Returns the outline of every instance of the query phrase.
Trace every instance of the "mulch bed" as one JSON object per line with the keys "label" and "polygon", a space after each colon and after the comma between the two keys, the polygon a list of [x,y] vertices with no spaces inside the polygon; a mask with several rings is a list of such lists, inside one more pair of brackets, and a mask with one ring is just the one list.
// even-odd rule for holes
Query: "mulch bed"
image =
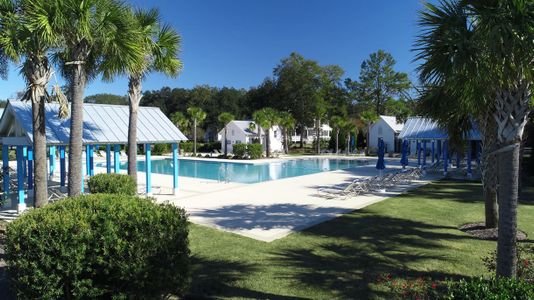
{"label": "mulch bed", "polygon": [[[460,230],[469,234],[479,239],[486,240],[498,240],[498,228],[493,228],[487,229],[484,222],[479,222],[477,223],[470,223],[463,225],[459,227]],[[517,240],[522,241],[527,239],[527,235],[523,231],[517,230]]]}

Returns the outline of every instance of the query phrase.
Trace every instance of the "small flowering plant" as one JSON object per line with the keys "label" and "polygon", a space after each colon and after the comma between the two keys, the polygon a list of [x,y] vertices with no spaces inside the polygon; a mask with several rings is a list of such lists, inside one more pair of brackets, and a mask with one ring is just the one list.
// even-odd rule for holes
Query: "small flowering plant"
{"label": "small flowering plant", "polygon": [[[534,245],[521,243],[517,243],[517,277],[530,283],[534,283]],[[492,273],[496,272],[496,251],[493,251],[486,257],[482,259],[488,271]]]}
{"label": "small flowering plant", "polygon": [[378,276],[376,283],[379,285],[383,286],[391,292],[393,299],[408,299],[419,300],[438,299],[440,294],[441,286],[438,282],[434,281],[429,277],[405,278],[392,276],[394,275],[387,273]]}

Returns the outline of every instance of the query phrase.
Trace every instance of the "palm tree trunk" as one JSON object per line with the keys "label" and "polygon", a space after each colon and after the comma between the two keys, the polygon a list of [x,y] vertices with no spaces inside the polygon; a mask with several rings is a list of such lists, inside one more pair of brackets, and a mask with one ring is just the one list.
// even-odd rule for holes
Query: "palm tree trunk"
{"label": "palm tree trunk", "polygon": [[141,92],[142,88],[141,84],[141,78],[134,76],[130,76],[129,81],[129,116],[128,139],[128,174],[134,181],[137,187],[137,131],[138,109],[141,98]]}
{"label": "palm tree trunk", "polygon": [[227,149],[227,126],[225,126],[225,137],[224,141],[225,143],[224,148],[224,152],[225,158],[228,154]]}
{"label": "palm tree trunk", "polygon": [[497,138],[497,129],[495,120],[492,114],[488,113],[485,113],[484,118],[479,126],[482,132],[481,175],[482,178],[483,194],[485,205],[485,224],[486,228],[496,228],[498,223],[498,213],[497,196],[498,178],[497,157],[494,155],[487,155],[496,150]]}
{"label": "palm tree trunk", "polygon": [[193,137],[194,141],[194,156],[198,155],[197,154],[197,122],[196,117],[193,121],[194,130],[193,134],[195,136]]}
{"label": "palm tree trunk", "polygon": [[33,130],[33,140],[34,162],[34,191],[35,207],[41,207],[48,203],[47,176],[46,139],[45,125],[45,100],[43,96],[41,99],[37,99],[37,103],[32,100]]}
{"label": "palm tree trunk", "polygon": [[83,142],[82,138],[83,124],[83,100],[86,81],[86,75],[81,64],[75,64],[73,71],[73,77],[70,83],[70,89],[72,94],[71,113],[70,135],[69,148],[69,156],[68,191],[69,196],[78,196],[81,192],[82,168],[82,147]]}
{"label": "palm tree trunk", "polygon": [[304,128],[305,127],[301,126],[300,131],[301,135],[300,133],[300,147],[301,149],[304,148],[304,142],[303,137],[304,139],[303,135],[304,137]]}
{"label": "palm tree trunk", "polygon": [[268,159],[270,156],[270,128],[269,128],[267,129],[266,130],[266,155]]}
{"label": "palm tree trunk", "polygon": [[346,152],[347,157],[349,155],[350,139],[350,132],[347,136]]}
{"label": "palm tree trunk", "polygon": [[497,249],[497,276],[516,278],[517,271],[517,206],[518,200],[519,166],[520,145],[527,118],[530,112],[531,88],[526,81],[519,80],[516,85],[512,90],[503,90],[498,93],[496,98],[494,115],[497,125],[497,135],[499,143],[498,157],[499,161],[498,166],[498,172],[499,186],[498,190],[499,210],[498,242]]}
{"label": "palm tree trunk", "polygon": [[316,141],[317,143],[316,148],[317,154],[320,154],[321,149],[320,146],[321,139],[320,138],[320,119],[317,119],[316,124]]}
{"label": "palm tree trunk", "polygon": [[336,156],[339,152],[339,129],[337,129],[336,132]]}

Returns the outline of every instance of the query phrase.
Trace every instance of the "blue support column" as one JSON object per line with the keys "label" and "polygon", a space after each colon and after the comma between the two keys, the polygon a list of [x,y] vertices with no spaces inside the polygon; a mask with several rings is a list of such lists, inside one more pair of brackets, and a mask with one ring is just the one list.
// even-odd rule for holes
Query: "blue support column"
{"label": "blue support column", "polygon": [[89,151],[90,146],[88,145],[86,145],[85,150],[86,150],[85,153],[86,161],[85,166],[86,164],[86,170],[85,174],[88,175],[90,175],[90,159],[89,155],[90,149]]}
{"label": "blue support column", "polygon": [[25,146],[23,148],[23,175],[25,179],[27,176],[27,166],[28,152],[28,148],[29,147]]}
{"label": "blue support column", "polygon": [[10,182],[9,175],[9,146],[4,144],[2,147],[3,169],[2,167],[3,173],[3,181],[4,199],[7,199],[9,195],[9,180]]}
{"label": "blue support column", "polygon": [[[88,152],[86,152],[86,170],[85,173],[82,166],[81,170],[81,194],[84,194],[85,192],[85,177],[88,171],[87,166],[88,168]],[[88,150],[87,145],[86,147],[86,151]],[[82,159],[82,164],[83,166],[83,157]]]}
{"label": "blue support column", "polygon": [[27,173],[28,191],[28,195],[31,196],[33,195],[33,149],[32,147],[28,147],[27,150],[27,156],[28,160],[27,169]]}
{"label": "blue support column", "polygon": [[472,178],[472,168],[471,164],[472,160],[472,152],[471,143],[472,142],[468,141],[467,156],[467,176],[468,178]]}
{"label": "blue support column", "polygon": [[444,141],[442,151],[443,155],[444,173],[444,175],[446,175],[448,170],[448,141]]}
{"label": "blue support column", "polygon": [[114,145],[114,171],[117,175],[120,171],[120,145]]}
{"label": "blue support column", "polygon": [[111,172],[111,145],[107,144],[109,145],[106,145],[106,170],[109,175]]}
{"label": "blue support column", "polygon": [[56,151],[56,147],[54,146],[50,146],[49,149],[49,179],[51,180],[53,177],[55,169],[56,159],[55,155]]}
{"label": "blue support column", "polygon": [[151,173],[152,169],[151,160],[151,145],[149,144],[145,144],[145,148],[146,156],[145,160],[146,172],[146,192],[147,196],[151,196],[152,195],[151,182]]}
{"label": "blue support column", "polygon": [[416,153],[417,151],[418,161],[418,166],[421,167],[421,148],[420,148],[421,146],[419,141],[417,141],[417,149]]}
{"label": "blue support column", "polygon": [[459,150],[456,154],[456,168],[460,168],[461,161],[460,157],[460,153]]}
{"label": "blue support column", "polygon": [[432,157],[431,161],[433,165],[435,162],[435,142],[433,139],[431,142],[431,151]]}
{"label": "blue support column", "polygon": [[23,153],[23,146],[17,146],[16,152],[17,162],[17,175],[18,205],[18,211],[21,212],[25,210],[26,208],[25,200],[24,183],[24,171],[23,162],[24,158]]}
{"label": "blue support column", "polygon": [[423,166],[426,166],[426,158],[427,154],[426,156],[427,146],[427,142],[425,139],[423,142],[423,154],[422,152],[423,158]]}
{"label": "blue support column", "polygon": [[65,186],[66,180],[66,163],[65,150],[65,146],[59,146],[60,158],[60,186],[63,187]]}
{"label": "blue support column", "polygon": [[481,148],[481,141],[477,141],[476,144],[476,160],[477,166],[480,170],[480,164]]}
{"label": "blue support column", "polygon": [[442,142],[443,141],[439,140],[437,142],[437,153],[436,158],[437,156],[437,162],[439,163],[441,159],[442,149]]}
{"label": "blue support column", "polygon": [[89,145],[89,176],[94,176],[94,147],[93,145]]}
{"label": "blue support column", "polygon": [[178,153],[178,145],[177,143],[173,143],[172,145],[172,149],[173,169],[173,191],[174,195],[176,195],[178,190],[178,172],[179,168]]}

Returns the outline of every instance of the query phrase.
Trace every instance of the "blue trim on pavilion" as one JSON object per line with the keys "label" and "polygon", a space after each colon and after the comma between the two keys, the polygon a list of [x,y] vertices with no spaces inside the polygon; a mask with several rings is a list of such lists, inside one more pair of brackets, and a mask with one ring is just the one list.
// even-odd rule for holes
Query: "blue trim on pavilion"
{"label": "blue trim on pavilion", "polygon": [[[433,164],[443,158],[444,170],[445,175],[448,170],[448,166],[451,161],[452,154],[448,144],[449,136],[447,131],[439,126],[438,123],[431,119],[420,117],[411,117],[406,122],[398,137],[401,140],[416,141],[417,157],[419,167],[426,168],[427,162],[427,155],[430,154],[432,163]],[[480,157],[480,147],[481,135],[475,123],[473,123],[472,129],[463,137],[467,144],[467,152],[465,156],[467,168],[467,176],[472,177],[472,144],[475,143],[476,147],[476,160],[478,165]],[[456,162],[456,167],[459,168],[461,164],[460,159],[460,153],[456,153],[457,157]],[[427,154],[427,143],[431,142],[431,151]]]}
{"label": "blue trim on pavilion", "polygon": [[[120,153],[121,145],[126,145],[128,138],[128,128],[129,110],[128,106],[90,104],[84,104],[83,137],[83,143],[85,147],[85,171],[82,167],[82,191],[84,191],[86,176],[95,176],[94,163],[95,151],[99,153],[99,145],[105,146],[106,172],[112,173],[111,153],[113,145],[113,172],[120,173]],[[16,149],[17,165],[17,198],[20,210],[24,210],[26,206],[26,188],[31,195],[33,187],[33,141],[32,110],[30,102],[9,101],[0,120],[0,134],[2,147],[3,161],[2,173],[4,177],[3,184],[5,197],[9,197],[10,193],[9,178],[9,162],[8,153],[11,148]],[[143,145],[146,151],[146,194],[150,196],[152,191],[151,168],[151,148],[153,144],[172,144],[173,174],[173,189],[176,194],[178,187],[178,142],[188,140],[183,134],[163,113],[159,108],[149,107],[139,107],[137,134],[138,138],[137,143]],[[69,143],[70,135],[70,118],[62,119],[58,118],[59,104],[52,103],[45,106],[46,133],[49,158],[49,177],[53,177],[56,170],[56,157],[59,157],[60,186],[64,187],[68,184],[66,176],[68,151],[66,147]]]}

